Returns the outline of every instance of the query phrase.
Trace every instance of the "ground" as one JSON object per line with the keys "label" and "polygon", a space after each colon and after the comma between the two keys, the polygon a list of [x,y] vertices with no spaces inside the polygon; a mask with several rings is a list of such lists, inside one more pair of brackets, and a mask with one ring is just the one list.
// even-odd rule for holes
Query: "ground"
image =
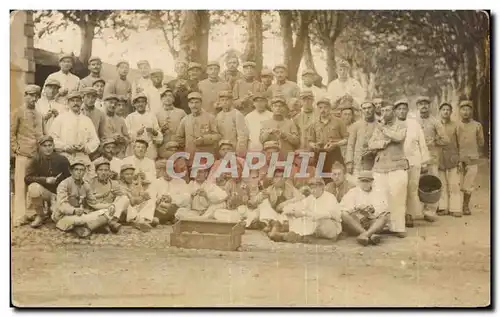
{"label": "ground", "polygon": [[45,228],[35,231],[25,227],[12,231],[12,271],[13,303],[18,306],[80,306],[119,307],[141,306],[158,307],[189,306],[324,306],[344,307],[375,306],[475,307],[490,305],[490,229],[489,174],[487,164],[483,163],[478,179],[480,187],[472,199],[473,215],[461,218],[441,217],[437,223],[417,222],[407,238],[385,237],[381,245],[373,247],[361,247],[351,237],[332,244],[315,245],[272,243],[260,232],[246,231],[241,250],[234,252],[206,250],[192,250],[169,247],[170,227],[162,227],[148,233],[141,233],[129,227],[116,236],[96,235],[92,240],[82,242],[52,229]]}

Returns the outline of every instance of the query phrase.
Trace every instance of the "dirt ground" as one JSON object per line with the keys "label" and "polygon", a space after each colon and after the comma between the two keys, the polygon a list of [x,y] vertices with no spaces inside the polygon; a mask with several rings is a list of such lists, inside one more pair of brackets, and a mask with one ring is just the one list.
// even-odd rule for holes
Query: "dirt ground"
{"label": "dirt ground", "polygon": [[233,252],[179,249],[168,246],[170,228],[163,227],[143,235],[132,228],[124,228],[120,234],[113,236],[97,235],[91,240],[83,243],[54,230],[45,228],[35,231],[28,228],[17,229],[12,234],[12,285],[14,306],[32,306],[127,307],[134,306],[164,307],[185,306],[301,306],[368,307],[408,306],[415,307],[473,307],[490,305],[490,229],[489,174],[487,164],[482,164],[479,180],[481,189],[472,198],[473,216],[460,218],[440,217],[437,223],[418,221],[405,240],[386,236],[381,245],[373,247],[361,247],[351,237],[328,245],[313,245],[272,243],[261,232],[247,231],[243,237],[242,251]]}

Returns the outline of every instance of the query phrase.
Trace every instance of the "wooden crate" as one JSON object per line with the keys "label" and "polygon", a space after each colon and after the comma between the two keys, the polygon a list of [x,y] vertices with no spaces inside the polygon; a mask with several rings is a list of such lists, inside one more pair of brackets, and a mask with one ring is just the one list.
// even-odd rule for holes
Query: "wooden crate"
{"label": "wooden crate", "polygon": [[241,237],[244,232],[244,229],[236,223],[230,223],[211,220],[179,220],[173,227],[173,232],[170,236],[170,245],[183,248],[198,249],[210,249],[226,251],[236,251],[241,244]]}

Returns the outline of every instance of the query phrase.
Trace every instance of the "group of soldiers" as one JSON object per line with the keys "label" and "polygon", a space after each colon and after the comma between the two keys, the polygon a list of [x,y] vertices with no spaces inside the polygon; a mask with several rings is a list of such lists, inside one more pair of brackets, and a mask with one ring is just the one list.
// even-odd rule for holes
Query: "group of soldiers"
{"label": "group of soldiers", "polygon": [[[208,219],[238,223],[242,227],[263,231],[274,241],[307,242],[314,238],[336,239],[343,232],[354,236],[361,245],[378,244],[384,230],[402,238],[418,215],[431,222],[437,219],[436,214],[458,216],[472,214],[469,205],[474,188],[481,148],[484,144],[482,125],[472,118],[474,106],[470,100],[461,100],[458,105],[460,122],[450,120],[454,107],[449,103],[439,104],[439,117],[431,117],[431,100],[424,95],[416,100],[418,115],[414,118],[409,117],[409,102],[405,98],[393,103],[383,99],[367,100],[360,84],[349,76],[349,64],[343,60],[338,66],[338,78],[325,87],[314,70],[303,70],[301,86],[287,79],[287,67],[281,64],[256,74],[256,63],[245,61],[240,72],[238,57],[228,57],[222,74],[218,62],[208,62],[205,69],[200,64],[180,62],[176,64],[177,79],[165,80],[161,69],[151,69],[147,61],[137,62],[142,77],[133,83],[128,80],[129,62],[118,62],[116,79],[107,81],[101,78],[102,60],[96,56],[88,60],[89,75],[81,80],[70,72],[74,57],[64,53],[59,59],[60,71],[49,75],[43,86],[27,85],[24,91],[24,103],[18,105],[11,122],[11,149],[15,159],[13,226],[29,224],[36,229],[52,219],[58,229],[86,238],[95,232],[116,233],[123,224],[129,224],[145,232],[160,224],[170,224],[183,219]],[[425,173],[438,176],[442,184],[440,202],[435,204],[421,203],[418,193],[420,176]],[[267,161],[262,167],[251,169],[248,177],[242,177],[242,171],[250,162],[245,159],[249,152],[264,152]],[[193,169],[194,153],[212,153],[217,159],[210,169]],[[234,156],[239,176],[215,172],[228,156]],[[282,165],[270,168],[273,154],[285,160],[292,153],[290,176]],[[191,153],[190,158],[174,155],[180,152]],[[311,159],[304,163],[304,153],[312,154]],[[182,178],[173,173],[186,172]]]}

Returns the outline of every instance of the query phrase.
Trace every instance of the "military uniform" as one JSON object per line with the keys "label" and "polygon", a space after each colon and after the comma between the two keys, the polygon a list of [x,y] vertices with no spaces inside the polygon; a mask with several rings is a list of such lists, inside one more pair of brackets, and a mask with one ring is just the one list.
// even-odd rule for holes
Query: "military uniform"
{"label": "military uniform", "polygon": [[[240,156],[244,156],[247,150],[248,146],[248,136],[249,134],[243,114],[239,111],[231,107],[230,109],[220,111],[215,118],[215,123],[220,134],[222,139],[229,140],[231,144],[235,145],[236,153]],[[232,94],[228,91],[224,91],[219,94],[220,97],[225,97],[232,98]]]}
{"label": "military uniform", "polygon": [[[300,137],[300,148],[304,149],[309,147],[309,135],[310,134],[309,130],[316,117],[314,110],[307,112],[305,112],[309,110],[302,109],[302,111],[298,115],[293,118],[293,121],[297,127]],[[314,98],[313,92],[309,91],[303,91],[300,95],[300,99]]]}
{"label": "military uniform", "polygon": [[[235,105],[236,109],[240,110],[245,116],[253,110],[253,96],[260,93],[264,93],[264,88],[262,84],[255,79],[254,77],[248,78],[243,77],[235,81],[234,86],[232,91]],[[248,61],[243,63],[243,68],[247,67],[251,67],[255,69],[256,63]]]}

